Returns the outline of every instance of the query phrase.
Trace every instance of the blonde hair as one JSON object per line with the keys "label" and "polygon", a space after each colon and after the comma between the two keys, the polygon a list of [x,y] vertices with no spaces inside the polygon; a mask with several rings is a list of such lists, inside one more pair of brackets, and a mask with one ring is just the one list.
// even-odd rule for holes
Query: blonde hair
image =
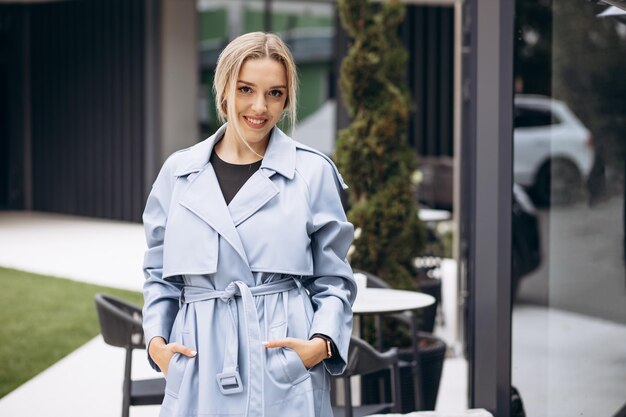
{"label": "blonde hair", "polygon": [[[282,64],[285,69],[287,80],[287,96],[284,109],[283,116],[288,118],[290,130],[294,127],[296,122],[297,93],[298,83],[296,67],[290,50],[278,35],[272,33],[252,32],[240,36],[231,41],[220,54],[215,71],[214,83],[213,87],[215,92],[217,114],[222,123],[227,121],[229,115],[234,116],[236,112],[234,102],[238,77],[245,60],[253,59],[269,58]],[[231,117],[231,122],[237,134],[244,142],[250,148],[242,133],[236,117]]]}

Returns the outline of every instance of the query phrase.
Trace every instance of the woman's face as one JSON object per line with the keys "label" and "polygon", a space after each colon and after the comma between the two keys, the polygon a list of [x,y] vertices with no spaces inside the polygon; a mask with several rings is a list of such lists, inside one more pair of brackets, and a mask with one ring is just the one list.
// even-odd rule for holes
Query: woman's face
{"label": "woman's face", "polygon": [[251,144],[259,143],[269,138],[269,134],[282,115],[287,97],[287,79],[285,70],[282,64],[269,58],[249,59],[242,65],[237,82],[235,94],[235,105],[236,115],[244,137]]}

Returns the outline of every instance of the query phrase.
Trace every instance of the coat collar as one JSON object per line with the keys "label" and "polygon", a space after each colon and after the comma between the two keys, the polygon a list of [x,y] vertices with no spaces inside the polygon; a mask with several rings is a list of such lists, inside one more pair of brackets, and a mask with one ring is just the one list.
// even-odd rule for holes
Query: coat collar
{"label": "coat collar", "polygon": [[[237,231],[236,227],[255,213],[276,196],[280,191],[270,178],[275,172],[292,180],[295,174],[296,148],[295,142],[276,127],[273,130],[261,167],[242,187],[227,207],[213,168],[209,161],[211,153],[216,142],[222,138],[226,128],[225,124],[212,136],[185,151],[185,163],[175,171],[175,176],[183,176],[188,175],[189,185],[181,196],[179,203],[197,216],[219,233],[237,251],[244,262],[248,265],[245,249]],[[198,174],[192,177],[192,173]]]}
{"label": "coat collar", "polygon": [[[274,127],[271,134],[267,149],[260,168],[268,171],[269,176],[275,172],[289,179],[293,179],[295,173],[296,157],[296,145],[294,141],[277,127]],[[177,176],[184,176],[192,173],[201,171],[209,162],[210,156],[215,145],[223,136],[226,130],[227,124],[224,124],[211,136],[203,141],[187,149],[186,162],[173,173]]]}

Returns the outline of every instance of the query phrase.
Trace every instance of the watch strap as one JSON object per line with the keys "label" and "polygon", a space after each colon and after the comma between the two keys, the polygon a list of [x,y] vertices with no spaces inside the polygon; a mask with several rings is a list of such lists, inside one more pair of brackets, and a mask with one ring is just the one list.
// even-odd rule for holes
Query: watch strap
{"label": "watch strap", "polygon": [[312,339],[316,337],[319,338],[323,339],[326,343],[327,352],[327,356],[326,359],[332,358],[334,354],[335,349],[334,348],[334,343],[331,338],[323,334],[317,333],[313,334],[310,339]]}

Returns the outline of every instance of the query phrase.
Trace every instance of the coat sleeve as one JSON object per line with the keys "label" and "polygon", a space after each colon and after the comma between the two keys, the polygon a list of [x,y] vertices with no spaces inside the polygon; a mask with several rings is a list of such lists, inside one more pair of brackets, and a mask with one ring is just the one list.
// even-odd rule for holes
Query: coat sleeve
{"label": "coat sleeve", "polygon": [[352,224],[348,222],[340,200],[339,190],[342,180],[331,164],[324,160],[322,172],[311,179],[309,185],[311,215],[309,229],[314,272],[312,277],[304,282],[310,295],[314,311],[313,319],[309,337],[317,333],[330,337],[337,348],[337,354],[324,361],[327,370],[333,375],[340,375],[346,368],[348,351],[352,329],[352,307],[356,294],[356,288],[351,267],[346,259],[347,252],[353,240],[354,230]]}
{"label": "coat sleeve", "polygon": [[[144,300],[143,313],[143,326],[147,350],[152,339],[157,336],[163,337],[167,342],[175,319],[179,309],[179,298],[183,284],[172,281],[166,281],[162,278],[164,238],[173,185],[174,177],[168,168],[168,161],[166,161],[154,184],[148,197],[143,215],[143,221],[147,245],[147,250],[144,257],[143,270],[145,278],[143,289]],[[148,354],[148,360],[153,369],[160,371],[158,367]]]}

